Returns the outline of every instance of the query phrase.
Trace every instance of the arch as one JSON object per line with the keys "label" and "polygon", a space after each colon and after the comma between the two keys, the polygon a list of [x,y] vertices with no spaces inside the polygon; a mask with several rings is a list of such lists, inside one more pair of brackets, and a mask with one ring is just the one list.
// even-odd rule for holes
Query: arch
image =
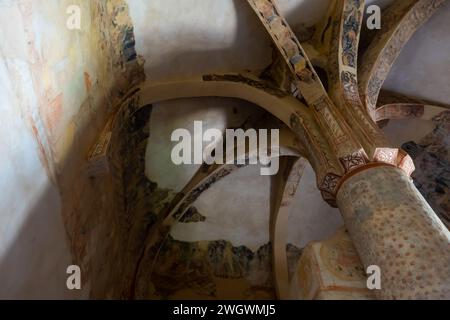
{"label": "arch", "polygon": [[[172,226],[181,220],[189,208],[201,194],[223,178],[245,166],[232,163],[234,164],[224,164],[202,165],[178,195],[171,203],[168,208],[164,213],[161,223],[149,232],[142,253],[141,258],[136,268],[134,280],[131,295],[134,297],[138,281],[143,278],[150,279],[153,273],[154,267],[157,262],[160,251],[170,233]],[[291,203],[287,197],[292,197],[293,194],[284,192],[288,185],[285,184],[280,186],[282,189],[282,199],[273,207],[275,211],[271,211],[270,228],[271,231],[270,238],[277,241],[272,242],[273,262],[273,267],[275,278],[275,288],[284,287],[288,284],[287,271],[286,237],[280,234],[287,231],[287,203]],[[280,139],[279,158],[300,159],[304,159],[289,143],[289,139]],[[252,159],[258,155],[258,150],[252,150],[242,155],[238,154],[237,158]],[[300,180],[301,173],[296,180],[288,179],[290,188],[296,189]],[[143,259],[151,259],[149,270],[145,270],[141,267]],[[276,176],[285,176],[286,169],[284,165],[285,161],[281,161],[281,166],[279,172]],[[286,299],[285,290],[281,296],[278,289],[277,290],[278,297]],[[141,275],[143,271],[147,274],[145,276]]]}
{"label": "arch", "polygon": [[300,112],[307,107],[302,103],[287,93],[259,79],[252,75],[245,76],[236,74],[228,74],[223,76],[211,75],[176,81],[160,82],[156,83],[152,82],[147,82],[139,87],[141,98],[140,105],[152,104],[158,102],[174,99],[200,97],[215,97],[238,98],[252,103],[264,109],[280,120],[289,127],[291,127],[290,116],[296,112]]}
{"label": "arch", "polygon": [[317,175],[318,185],[321,185],[327,174],[328,169],[335,174],[340,175],[343,169],[341,164],[333,154],[332,147],[320,130],[320,126],[313,111],[302,102],[268,82],[260,79],[252,74],[228,74],[224,75],[209,75],[182,80],[171,81],[160,83],[146,82],[138,88],[141,100],[138,105],[145,105],[172,99],[199,97],[225,97],[242,99],[263,108],[281,121],[294,132],[301,145],[303,155],[309,160]]}
{"label": "arch", "polygon": [[306,159],[301,157],[289,157],[287,156],[280,160],[280,170],[278,174],[272,177],[271,186],[270,237],[272,248],[272,265],[276,292],[278,299],[287,300],[292,298],[290,292],[290,283],[288,265],[286,248],[287,244],[288,222],[289,212],[291,208],[292,202],[296,194],[302,175],[307,163]]}
{"label": "arch", "polygon": [[[115,131],[120,128],[125,119],[132,117],[143,107],[167,100],[196,97],[224,97],[241,99],[257,105],[270,113],[290,128],[280,132],[280,158],[287,157],[291,160],[282,161],[282,171],[285,175],[288,169],[288,176],[279,176],[275,180],[280,182],[278,191],[272,190],[272,196],[276,191],[275,201],[271,207],[271,232],[273,259],[273,266],[277,296],[285,300],[288,296],[288,278],[286,248],[286,238],[283,234],[287,229],[287,213],[293,194],[286,189],[296,190],[301,176],[301,172],[293,182],[293,175],[303,170],[305,159],[301,157],[305,153],[304,146],[299,145],[295,135],[291,129],[293,115],[308,122],[312,120],[306,106],[298,100],[283,91],[252,75],[245,76],[232,74],[222,76],[211,75],[178,81],[170,81],[163,83],[147,82],[133,89],[127,94],[112,121],[111,131]],[[148,257],[152,257],[148,275],[151,276],[159,251],[170,232],[171,226],[182,218],[189,206],[209,186],[240,167],[233,164],[219,165],[202,166],[164,212],[162,220],[148,231],[143,250],[135,269],[134,276],[130,289],[130,297],[135,297],[136,290],[142,269],[142,261]]]}
{"label": "arch", "polygon": [[362,56],[360,67],[358,71],[359,89],[363,102],[369,113],[373,117],[382,85],[386,79],[392,66],[403,48],[412,36],[436,11],[446,0],[408,0],[406,1],[396,1],[389,7],[383,15],[383,28],[378,31],[370,44]]}
{"label": "arch", "polygon": [[432,120],[436,116],[441,113],[449,109],[439,106],[425,105],[417,103],[393,103],[384,105],[376,109],[375,116],[375,120],[378,122],[386,120],[409,119],[413,119]]}

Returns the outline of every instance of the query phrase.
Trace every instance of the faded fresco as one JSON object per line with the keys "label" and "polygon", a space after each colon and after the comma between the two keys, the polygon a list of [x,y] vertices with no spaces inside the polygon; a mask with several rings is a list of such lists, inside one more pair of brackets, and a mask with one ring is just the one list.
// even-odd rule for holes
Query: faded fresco
{"label": "faded fresco", "polygon": [[422,139],[418,141],[413,141],[405,143],[403,147],[413,157],[416,169],[412,176],[415,184],[419,190],[436,212],[447,227],[450,228],[450,111],[445,111],[433,119],[436,125],[435,129]]}

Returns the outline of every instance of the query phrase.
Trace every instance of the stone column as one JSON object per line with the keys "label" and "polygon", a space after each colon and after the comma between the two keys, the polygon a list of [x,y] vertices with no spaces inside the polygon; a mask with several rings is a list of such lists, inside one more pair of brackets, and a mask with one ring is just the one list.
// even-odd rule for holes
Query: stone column
{"label": "stone column", "polygon": [[377,297],[383,299],[450,299],[450,233],[415,187],[411,179],[401,170],[393,166],[382,165],[382,166],[367,166],[354,171],[344,178],[337,194],[337,203],[354,244],[366,269],[370,265],[378,265],[381,269],[381,290],[377,290]]}

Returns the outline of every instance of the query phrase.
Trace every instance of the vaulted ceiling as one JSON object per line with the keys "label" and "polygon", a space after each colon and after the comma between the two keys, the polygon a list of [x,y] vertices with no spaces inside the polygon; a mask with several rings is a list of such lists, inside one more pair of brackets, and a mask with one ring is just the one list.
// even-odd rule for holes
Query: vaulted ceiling
{"label": "vaulted ceiling", "polygon": [[[129,1],[128,5],[134,25],[137,52],[146,60],[145,69],[148,80],[161,80],[224,71],[261,70],[271,62],[271,52],[270,41],[246,1],[224,1],[188,0],[182,1],[169,0],[165,1]],[[450,86],[450,74],[447,68],[441,67],[450,65],[450,3],[447,2],[413,37],[404,48],[386,82],[384,88],[397,92],[444,103],[450,104],[450,96],[447,91]],[[278,0],[280,9],[296,33],[321,21],[325,16],[330,0]],[[366,5],[376,4],[385,9],[393,0],[369,0]]]}

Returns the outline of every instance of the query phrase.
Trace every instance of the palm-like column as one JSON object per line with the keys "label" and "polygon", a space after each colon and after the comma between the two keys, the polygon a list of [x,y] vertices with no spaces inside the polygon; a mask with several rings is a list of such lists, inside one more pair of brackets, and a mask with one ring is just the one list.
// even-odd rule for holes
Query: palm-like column
{"label": "palm-like column", "polygon": [[[392,147],[375,124],[377,100],[383,83],[401,49],[414,32],[444,1],[408,1],[396,2],[385,16],[387,25],[375,35],[362,57],[358,71],[358,47],[365,1],[353,0],[333,1],[326,19],[310,43],[314,55],[328,57],[321,59],[327,74],[328,89],[324,87],[305,51],[276,6],[275,1],[263,0],[249,0],[250,4],[269,33],[290,71],[293,85],[298,89],[296,98],[304,103],[311,118],[306,120],[300,112],[291,115],[290,127],[298,136],[306,150],[305,155],[312,164],[318,177],[318,185],[325,199],[333,205],[336,200],[361,259],[366,266],[374,264],[380,266],[383,272],[384,287],[377,295],[382,298],[433,297],[437,298],[450,297],[448,278],[450,274],[449,257],[450,234],[408,179],[414,168],[412,161],[405,152]],[[429,270],[427,256],[431,256],[437,266]],[[315,121],[315,128],[310,125],[309,121]],[[443,258],[437,252],[443,252]]]}

